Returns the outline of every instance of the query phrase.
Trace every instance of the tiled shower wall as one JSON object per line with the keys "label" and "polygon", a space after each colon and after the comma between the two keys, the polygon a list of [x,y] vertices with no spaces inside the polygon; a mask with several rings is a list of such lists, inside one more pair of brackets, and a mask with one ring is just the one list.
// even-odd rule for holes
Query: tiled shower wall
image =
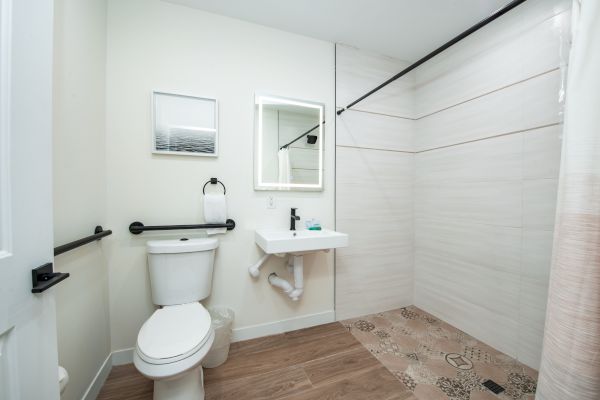
{"label": "tiled shower wall", "polygon": [[[336,311],[338,320],[412,303],[536,369],[539,365],[549,273],[561,143],[561,108],[559,100],[570,18],[567,0],[532,0],[414,71],[415,75],[375,99],[379,108],[371,109],[368,101],[355,108],[394,116],[349,111],[337,118],[336,228],[351,235],[351,247],[338,252],[336,268]],[[365,63],[359,52],[338,46],[337,71],[337,106],[342,106],[402,69],[387,71],[375,62]],[[374,76],[377,70],[383,74],[368,85],[364,76]],[[383,124],[390,117],[397,125]]]}
{"label": "tiled shower wall", "polygon": [[[413,77],[406,77],[389,86],[336,119],[336,230],[350,234],[352,246],[336,251],[336,318],[342,319],[410,305],[413,301],[414,235],[413,226],[413,186],[414,158],[412,141],[414,136],[414,112]],[[348,46],[336,45],[336,106],[342,107],[396,73],[409,64],[391,58],[369,54]]]}
{"label": "tiled shower wall", "polygon": [[415,139],[415,304],[494,347],[537,369],[540,361],[549,274],[561,144],[561,110],[559,102],[561,83],[561,50],[571,17],[561,1],[535,0],[506,15],[489,29],[462,42],[455,48],[417,70],[415,97],[417,124]]}

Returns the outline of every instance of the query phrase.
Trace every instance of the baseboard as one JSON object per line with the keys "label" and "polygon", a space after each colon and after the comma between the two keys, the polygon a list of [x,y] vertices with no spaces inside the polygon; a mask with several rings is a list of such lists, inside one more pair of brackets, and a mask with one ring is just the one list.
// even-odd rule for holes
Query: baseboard
{"label": "baseboard", "polygon": [[133,354],[134,348],[127,348],[129,349],[125,349],[113,351],[112,356],[112,366],[116,366],[133,363]]}
{"label": "baseboard", "polygon": [[113,365],[112,360],[112,353],[108,355],[108,356],[97,373],[90,385],[83,396],[81,400],[95,400],[99,394],[101,389],[105,382],[110,372]]}
{"label": "baseboard", "polygon": [[305,315],[299,317],[272,322],[233,329],[232,341],[234,342],[282,333],[328,323],[335,321],[335,314],[334,310],[321,313]]}

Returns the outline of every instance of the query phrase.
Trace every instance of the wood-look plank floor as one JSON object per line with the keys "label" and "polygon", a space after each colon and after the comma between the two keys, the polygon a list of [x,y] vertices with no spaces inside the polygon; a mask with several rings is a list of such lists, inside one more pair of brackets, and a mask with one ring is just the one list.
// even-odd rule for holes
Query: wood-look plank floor
{"label": "wood-look plank floor", "polygon": [[[311,400],[315,399],[374,400],[416,400],[411,392],[391,373],[341,324],[337,322],[301,330],[232,344],[227,362],[218,368],[204,370],[205,380],[206,400],[260,400]],[[113,368],[97,400],[152,400],[153,383],[139,374],[133,364]]]}

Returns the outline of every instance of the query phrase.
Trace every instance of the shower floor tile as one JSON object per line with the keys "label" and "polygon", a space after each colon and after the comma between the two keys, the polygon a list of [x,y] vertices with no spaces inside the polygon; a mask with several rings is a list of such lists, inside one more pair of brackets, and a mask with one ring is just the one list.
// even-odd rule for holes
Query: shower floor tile
{"label": "shower floor tile", "polygon": [[[512,400],[534,400],[537,381],[537,372],[514,359],[481,342],[452,326],[413,306],[404,308],[342,321],[342,323],[350,333],[420,400],[495,400],[499,399]],[[488,378],[499,384],[506,390],[498,396],[482,385]]]}

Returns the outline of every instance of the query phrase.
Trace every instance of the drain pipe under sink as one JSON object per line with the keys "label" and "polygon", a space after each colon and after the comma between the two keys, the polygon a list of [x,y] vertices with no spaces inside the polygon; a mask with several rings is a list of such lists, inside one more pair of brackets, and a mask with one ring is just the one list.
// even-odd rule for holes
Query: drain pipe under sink
{"label": "drain pipe under sink", "polygon": [[303,293],[303,256],[290,256],[293,257],[293,263],[291,266],[294,278],[294,283],[293,287],[292,284],[286,280],[281,278],[275,273],[271,273],[268,278],[270,284],[274,286],[279,287],[285,293],[294,301],[298,301]]}

